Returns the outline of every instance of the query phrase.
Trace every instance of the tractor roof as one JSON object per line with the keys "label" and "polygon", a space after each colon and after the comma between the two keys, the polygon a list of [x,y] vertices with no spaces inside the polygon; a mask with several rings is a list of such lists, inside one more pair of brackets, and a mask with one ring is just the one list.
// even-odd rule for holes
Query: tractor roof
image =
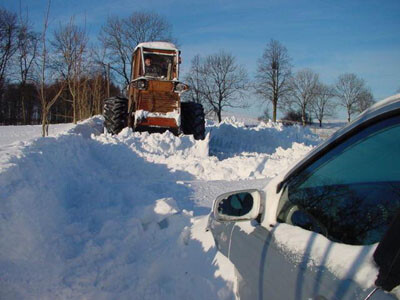
{"label": "tractor roof", "polygon": [[135,50],[140,47],[147,48],[162,50],[174,50],[174,51],[178,50],[174,44],[167,42],[143,42],[145,43],[141,43],[136,46]]}

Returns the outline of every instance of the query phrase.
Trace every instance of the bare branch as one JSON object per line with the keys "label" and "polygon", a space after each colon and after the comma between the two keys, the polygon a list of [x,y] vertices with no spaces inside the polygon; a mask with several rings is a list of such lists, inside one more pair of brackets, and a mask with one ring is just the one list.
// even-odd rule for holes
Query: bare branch
{"label": "bare branch", "polygon": [[361,94],[365,88],[365,82],[354,74],[350,73],[340,75],[336,83],[335,88],[336,96],[339,101],[339,105],[343,106],[346,110],[348,115],[348,122],[350,122],[352,116],[357,110],[357,103],[359,98]]}
{"label": "bare branch", "polygon": [[333,97],[335,96],[334,92],[334,88],[318,82],[316,89],[316,93],[314,101],[311,102],[311,109],[317,119],[318,119],[320,127],[322,127],[322,122],[325,117],[334,115],[335,107],[333,101]]}
{"label": "bare branch", "polygon": [[0,88],[1,90],[4,83],[6,70],[9,62],[12,57],[17,49],[18,22],[16,14],[10,12],[0,7]]}
{"label": "bare branch", "polygon": [[127,18],[110,17],[102,28],[99,38],[103,46],[107,51],[108,62],[106,64],[110,63],[111,68],[122,80],[125,84],[129,84],[134,48],[141,42],[161,40],[166,41],[171,41],[171,25],[161,16],[155,13],[141,12],[135,12]]}
{"label": "bare branch", "polygon": [[293,107],[300,111],[302,115],[302,122],[304,127],[306,124],[306,115],[308,110],[315,99],[317,93],[317,89],[319,82],[319,76],[310,69],[304,69],[297,72],[294,77],[291,78],[289,82],[289,92],[285,99],[286,105],[290,107]]}
{"label": "bare branch", "polygon": [[288,81],[291,74],[291,69],[290,58],[286,48],[278,41],[271,39],[267,45],[262,56],[258,61],[258,65],[256,78],[255,89],[256,93],[265,101],[271,102],[273,107],[273,121],[276,122],[276,117],[278,101],[287,95],[289,91]]}
{"label": "bare branch", "polygon": [[189,100],[202,103],[205,107],[206,111],[213,112],[218,118],[220,123],[222,119],[221,114],[223,109],[227,107],[244,107],[244,92],[249,88],[247,72],[243,67],[237,64],[234,56],[221,50],[219,53],[207,56],[205,59],[201,59],[198,55],[192,61],[192,66],[189,73],[186,78],[191,86],[191,91],[188,95]]}

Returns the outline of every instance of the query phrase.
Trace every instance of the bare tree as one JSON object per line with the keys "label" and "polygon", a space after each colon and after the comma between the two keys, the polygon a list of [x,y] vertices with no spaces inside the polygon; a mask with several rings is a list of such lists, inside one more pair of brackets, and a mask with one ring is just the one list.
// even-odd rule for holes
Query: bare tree
{"label": "bare tree", "polygon": [[323,119],[327,116],[334,116],[335,105],[333,102],[333,97],[335,96],[333,87],[320,83],[316,86],[316,92],[315,96],[314,101],[311,102],[311,110],[315,115],[319,122],[319,126],[322,127],[322,123]]}
{"label": "bare tree", "polygon": [[130,73],[133,57],[132,55],[135,47],[141,42],[161,40],[168,41],[172,41],[171,32],[171,26],[166,19],[156,13],[140,12],[135,12],[127,18],[110,17],[102,28],[100,35],[100,40],[107,52],[107,57],[108,57],[111,69],[121,77],[125,84],[129,84],[130,77]]}
{"label": "bare tree", "polygon": [[92,47],[91,50],[91,55],[93,62],[92,66],[94,71],[94,73],[98,74],[101,73],[104,77],[106,81],[106,98],[110,98],[110,87],[111,79],[110,64],[107,60],[107,49],[103,46],[105,45],[101,45],[98,47]]}
{"label": "bare tree", "polygon": [[184,79],[185,83],[186,83],[191,87],[188,91],[182,94],[184,100],[197,103],[203,104],[205,105],[207,103],[205,97],[204,90],[203,86],[205,83],[203,76],[202,64],[200,56],[196,54],[191,61],[191,67],[189,71],[186,75]]}
{"label": "bare tree", "polygon": [[38,94],[41,104],[42,131],[42,137],[48,135],[48,130],[49,122],[48,118],[49,114],[51,108],[60,96],[65,87],[65,80],[58,84],[57,89],[51,96],[47,88],[47,74],[49,66],[48,67],[49,61],[48,63],[49,57],[47,47],[47,39],[46,35],[48,27],[48,20],[50,11],[51,1],[52,0],[48,0],[48,2],[44,20],[44,25],[43,30],[41,36],[41,47],[39,55],[38,64],[39,62],[38,71],[39,73],[37,82],[37,86]]}
{"label": "bare tree", "polygon": [[73,122],[76,123],[81,116],[78,116],[80,103],[81,98],[80,96],[82,80],[85,68],[85,65],[87,60],[85,56],[87,49],[88,38],[85,29],[76,26],[72,17],[69,23],[62,25],[60,24],[59,28],[54,32],[54,37],[52,44],[57,57],[55,67],[56,65],[57,70],[67,83],[69,92],[72,98],[73,114]]}
{"label": "bare tree", "polygon": [[290,91],[286,97],[285,100],[287,106],[293,109],[301,112],[303,126],[305,126],[307,121],[307,113],[316,96],[317,90],[319,83],[319,76],[310,69],[304,69],[297,72],[290,80],[289,85]]}
{"label": "bare tree", "polygon": [[22,113],[21,111],[24,124],[30,124],[30,122],[32,111],[32,103],[27,102],[27,94],[26,87],[29,82],[33,82],[34,66],[34,62],[37,57],[39,42],[40,38],[38,34],[31,30],[32,25],[29,22],[28,15],[23,16],[21,10],[20,15],[19,26],[15,59],[15,65],[18,66],[20,93],[20,98]]}
{"label": "bare tree", "polygon": [[17,45],[18,25],[17,15],[6,10],[0,7],[0,94],[5,80],[5,76],[8,64],[13,56],[17,49]]}
{"label": "bare tree", "polygon": [[246,70],[241,66],[237,64],[234,56],[221,50],[220,52],[212,55],[210,55],[203,59],[199,58],[198,68],[199,84],[197,87],[199,94],[203,100],[206,110],[214,113],[217,117],[220,123],[222,120],[222,111],[227,107],[242,107],[246,106],[244,102],[244,94],[248,87],[248,78]]}
{"label": "bare tree", "polygon": [[339,76],[335,86],[335,90],[336,96],[339,100],[339,104],[345,108],[347,112],[348,118],[349,123],[352,115],[357,111],[358,102],[360,96],[365,89],[365,83],[363,79],[358,78],[355,74],[351,73],[347,73]]}
{"label": "bare tree", "polygon": [[290,59],[286,47],[284,46],[278,41],[272,39],[267,45],[262,56],[258,61],[258,64],[255,87],[256,93],[262,97],[264,101],[269,101],[272,103],[273,111],[272,117],[274,122],[276,121],[277,108],[279,99],[283,98],[289,91],[289,87],[288,83],[291,73],[291,68]]}
{"label": "bare tree", "polygon": [[375,101],[372,93],[370,89],[366,88],[364,88],[361,92],[358,97],[356,108],[356,110],[358,113],[362,113],[363,111],[367,109],[375,103]]}

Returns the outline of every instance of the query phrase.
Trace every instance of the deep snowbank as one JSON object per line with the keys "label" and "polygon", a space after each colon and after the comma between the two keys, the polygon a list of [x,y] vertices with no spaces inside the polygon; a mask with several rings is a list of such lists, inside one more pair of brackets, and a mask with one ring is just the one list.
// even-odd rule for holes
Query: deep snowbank
{"label": "deep snowbank", "polygon": [[[229,299],[233,297],[231,278],[221,279],[221,268],[226,268],[221,257],[214,261],[216,253],[210,233],[204,232],[204,224],[208,210],[201,207],[210,206],[213,199],[206,199],[199,207],[192,197],[201,195],[190,182],[202,180],[236,180],[271,176],[309,151],[313,147],[295,143],[287,149],[280,148],[270,153],[245,153],[221,161],[207,154],[212,143],[208,140],[195,142],[191,136],[176,137],[169,133],[161,134],[134,133],[126,129],[117,136],[101,134],[101,118],[93,118],[74,127],[64,134],[15,144],[0,149],[0,193],[2,197],[0,204],[0,299]],[[225,149],[229,156],[247,148],[233,144]],[[255,139],[251,143],[264,144],[264,140]],[[208,181],[202,185],[208,188],[212,183]],[[231,126],[230,131],[243,129]],[[252,149],[264,149],[260,145]]]}
{"label": "deep snowbank", "polygon": [[[226,287],[225,281],[214,279],[211,261],[214,253],[208,259],[199,242],[190,240],[191,213],[181,208],[191,204],[183,198],[190,193],[184,186],[175,182],[181,180],[190,180],[191,176],[178,172],[170,173],[165,166],[148,163],[136,155],[126,146],[119,143],[105,144],[70,133],[54,138],[38,139],[20,150],[20,155],[10,159],[11,164],[0,176],[0,187],[6,201],[0,203],[1,218],[0,223],[0,283],[1,299],[76,299],[84,297],[91,299],[186,299],[191,298],[200,299],[211,298]],[[170,195],[178,197],[176,202]],[[203,260],[195,262],[199,256]]]}
{"label": "deep snowbank", "polygon": [[271,154],[275,152],[276,148],[280,147],[284,149],[290,148],[294,142],[314,146],[319,142],[319,138],[308,129],[298,125],[290,126],[283,126],[282,124],[270,122],[266,123],[262,122],[257,126],[248,127],[242,122],[237,121],[234,117],[226,119],[219,124],[209,124],[208,129],[211,133],[210,146],[210,154],[218,156],[220,158],[224,158],[242,154],[244,152]]}

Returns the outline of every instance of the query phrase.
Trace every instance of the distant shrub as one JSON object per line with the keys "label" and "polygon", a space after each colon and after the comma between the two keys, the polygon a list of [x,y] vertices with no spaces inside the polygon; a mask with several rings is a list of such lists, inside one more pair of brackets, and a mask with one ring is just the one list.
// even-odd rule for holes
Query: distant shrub
{"label": "distant shrub", "polygon": [[[288,110],[282,119],[282,121],[285,125],[285,121],[289,121],[290,122],[286,122],[288,126],[289,125],[294,123],[298,123],[302,124],[302,115],[300,111],[298,111],[290,110],[289,112]],[[307,112],[306,115],[306,124],[311,124],[312,122],[312,120],[309,114]]]}

